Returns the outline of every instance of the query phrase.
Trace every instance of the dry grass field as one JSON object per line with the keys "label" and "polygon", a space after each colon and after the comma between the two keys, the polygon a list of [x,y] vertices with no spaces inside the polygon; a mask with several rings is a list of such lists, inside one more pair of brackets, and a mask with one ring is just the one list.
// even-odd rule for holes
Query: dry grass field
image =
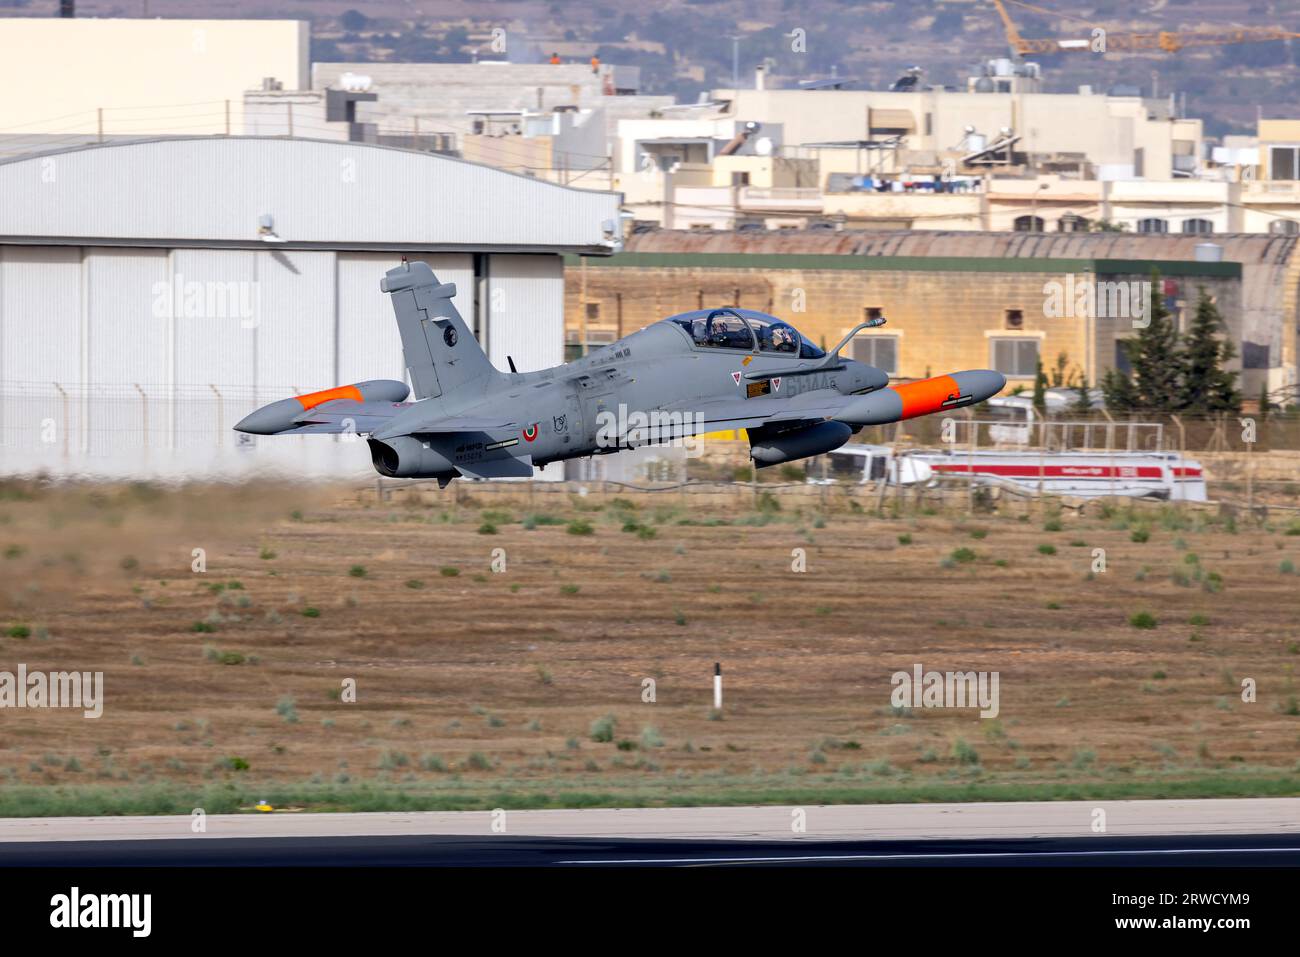
{"label": "dry grass field", "polygon": [[[6,485],[0,503],[0,671],[103,671],[103,717],[58,710],[0,710],[0,815],[235,809],[263,797],[275,805],[354,809],[799,801],[804,802],[1300,794],[1300,717],[1294,667],[1300,660],[1300,526],[1275,516],[1261,522],[1161,504],[1054,511],[1022,505],[979,516],[891,503],[877,516],[874,501],[802,488],[700,495],[467,486],[377,494],[345,488]],[[920,663],[926,670],[999,672],[1000,715],[985,721],[973,710],[892,708],[890,675]],[[712,712],[713,663],[723,663],[725,709]],[[792,572],[793,549],[804,549],[806,572]],[[1243,680],[1255,681],[1257,701],[1242,701]],[[1095,549],[1105,549],[1105,571],[1093,572]]]}

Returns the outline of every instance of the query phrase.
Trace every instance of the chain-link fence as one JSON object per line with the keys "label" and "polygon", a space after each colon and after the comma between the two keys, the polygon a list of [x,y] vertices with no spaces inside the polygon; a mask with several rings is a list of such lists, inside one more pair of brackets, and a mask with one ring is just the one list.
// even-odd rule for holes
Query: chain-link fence
{"label": "chain-link fence", "polygon": [[880,444],[897,443],[931,447],[1024,448],[1028,450],[1079,451],[1259,452],[1277,450],[1300,451],[1300,415],[1289,413],[1203,415],[1199,416],[1159,415],[1121,416],[1098,413],[1038,417],[988,418],[980,414],[981,410],[971,410],[969,414],[933,415],[894,424],[864,429],[853,441]]}
{"label": "chain-link fence", "polygon": [[327,476],[370,475],[369,456],[363,440],[356,435],[259,438],[234,431],[233,426],[255,407],[294,395],[292,390],[218,386],[172,386],[147,383],[83,387],[53,383],[9,383],[0,392],[0,471],[7,475],[37,474],[115,477],[219,478],[260,471]]}

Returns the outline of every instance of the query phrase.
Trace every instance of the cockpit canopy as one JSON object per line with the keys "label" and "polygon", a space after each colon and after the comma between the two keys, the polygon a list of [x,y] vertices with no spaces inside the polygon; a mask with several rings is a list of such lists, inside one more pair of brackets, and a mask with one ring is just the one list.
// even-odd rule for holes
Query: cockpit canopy
{"label": "cockpit canopy", "polygon": [[805,338],[793,327],[779,318],[753,310],[730,307],[712,309],[692,311],[673,316],[666,320],[682,327],[691,338],[697,348],[719,348],[803,358],[822,358],[825,352]]}

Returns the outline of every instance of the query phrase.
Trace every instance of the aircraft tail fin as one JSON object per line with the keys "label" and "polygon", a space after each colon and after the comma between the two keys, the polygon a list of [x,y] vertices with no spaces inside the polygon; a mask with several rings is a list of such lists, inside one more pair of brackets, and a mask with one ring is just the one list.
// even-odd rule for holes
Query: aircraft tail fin
{"label": "aircraft tail fin", "polygon": [[457,288],[452,283],[440,284],[427,263],[416,261],[404,263],[386,273],[380,284],[381,291],[390,294],[415,397],[419,399],[438,396],[448,392],[485,387],[501,375],[491,364],[453,303]]}

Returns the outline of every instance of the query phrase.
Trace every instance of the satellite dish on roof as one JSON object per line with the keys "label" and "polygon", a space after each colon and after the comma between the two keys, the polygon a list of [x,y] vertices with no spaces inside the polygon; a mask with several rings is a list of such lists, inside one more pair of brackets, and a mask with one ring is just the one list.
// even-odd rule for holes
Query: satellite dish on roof
{"label": "satellite dish on roof", "polygon": [[774,150],[774,144],[770,137],[763,136],[758,138],[754,144],[754,150],[757,155],[762,156],[771,156]]}

